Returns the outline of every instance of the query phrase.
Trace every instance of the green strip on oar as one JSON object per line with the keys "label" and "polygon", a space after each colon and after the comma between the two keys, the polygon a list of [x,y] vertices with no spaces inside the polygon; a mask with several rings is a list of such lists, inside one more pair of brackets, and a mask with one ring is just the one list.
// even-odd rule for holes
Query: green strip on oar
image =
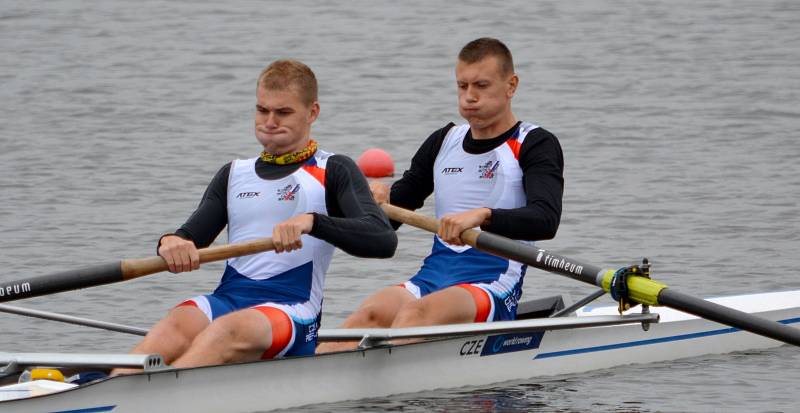
{"label": "green strip on oar", "polygon": [[[645,277],[630,276],[627,283],[630,297],[633,301],[644,304],[668,307],[703,318],[787,343],[800,346],[800,330],[780,323],[671,290],[665,285]],[[530,265],[537,268],[569,277],[579,281],[598,286],[608,292],[611,278],[615,271],[594,266],[536,247],[494,234],[470,229],[463,232],[460,237],[465,243],[480,250]],[[439,225],[437,220],[388,204],[381,204],[382,208],[389,218],[436,234]]]}
{"label": "green strip on oar", "polygon": [[[156,256],[147,258],[133,259],[127,259],[117,262],[103,264],[36,277],[26,279],[0,283],[0,303],[21,299],[63,292],[73,290],[124,281],[168,270],[168,266],[162,257]],[[211,262],[273,250],[274,248],[271,237],[255,240],[207,248],[199,250],[200,263]]]}

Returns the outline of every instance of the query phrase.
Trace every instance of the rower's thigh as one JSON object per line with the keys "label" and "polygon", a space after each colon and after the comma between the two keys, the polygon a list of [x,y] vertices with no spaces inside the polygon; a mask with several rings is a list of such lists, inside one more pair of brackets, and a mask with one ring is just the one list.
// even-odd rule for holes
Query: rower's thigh
{"label": "rower's thigh", "polygon": [[380,290],[367,298],[351,316],[346,320],[342,326],[344,328],[371,327],[390,327],[400,309],[408,303],[416,300],[415,296],[405,288],[401,286],[391,286]]}
{"label": "rower's thigh", "polygon": [[233,362],[258,360],[265,350],[269,348],[272,340],[272,330],[270,320],[259,311],[251,308],[229,313],[216,319],[196,337],[191,346],[182,356],[173,363],[173,367],[188,367],[219,364]]}
{"label": "rower's thigh", "polygon": [[264,350],[271,342],[271,334],[272,328],[270,320],[261,312],[253,308],[249,308],[229,313],[216,319],[211,324],[202,334],[213,336],[215,340],[248,348]]}
{"label": "rower's thigh", "polygon": [[476,306],[472,295],[465,289],[457,286],[453,286],[432,293],[405,305],[397,316],[395,322],[391,327],[400,327],[462,323],[474,322],[476,311]]}

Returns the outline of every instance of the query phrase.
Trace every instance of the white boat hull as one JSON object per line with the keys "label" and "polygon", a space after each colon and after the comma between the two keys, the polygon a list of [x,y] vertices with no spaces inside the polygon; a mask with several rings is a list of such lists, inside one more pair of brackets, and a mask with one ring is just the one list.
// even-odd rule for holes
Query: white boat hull
{"label": "white boat hull", "polygon": [[[480,386],[504,381],[576,373],[634,363],[646,363],[743,350],[767,348],[782,345],[777,341],[737,330],[669,309],[653,309],[661,315],[661,322],[644,331],[641,325],[595,327],[555,331],[474,336],[316,356],[190,369],[168,370],[113,378],[58,393],[0,403],[1,412],[105,411],[118,412],[164,411],[197,413],[204,412],[250,412],[307,405],[465,386]],[[728,297],[712,300],[728,306],[792,325],[800,325],[800,291]],[[578,316],[614,313],[614,308],[603,307],[578,311]]]}

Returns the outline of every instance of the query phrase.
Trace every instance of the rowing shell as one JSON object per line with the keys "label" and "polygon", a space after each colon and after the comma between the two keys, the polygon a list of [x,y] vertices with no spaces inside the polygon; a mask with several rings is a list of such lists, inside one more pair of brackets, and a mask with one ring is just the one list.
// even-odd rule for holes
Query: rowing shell
{"label": "rowing shell", "polygon": [[[572,317],[539,320],[547,327],[534,327],[535,320],[520,320],[531,324],[528,331],[511,330],[466,333],[462,336],[439,338],[406,345],[379,345],[352,351],[311,356],[188,369],[165,369],[107,379],[86,385],[44,395],[0,402],[1,412],[134,412],[149,411],[192,412],[249,412],[358,399],[465,386],[480,386],[504,381],[576,373],[634,363],[648,363],[696,356],[779,346],[780,342],[702,319],[674,310],[658,308],[660,320],[645,331],[641,323],[631,324],[615,314],[616,307],[583,307]],[[800,290],[715,298],[711,301],[790,325],[800,325]],[[647,316],[639,314],[630,320],[658,320],[654,315]],[[604,324],[593,321],[617,318],[618,322]]]}

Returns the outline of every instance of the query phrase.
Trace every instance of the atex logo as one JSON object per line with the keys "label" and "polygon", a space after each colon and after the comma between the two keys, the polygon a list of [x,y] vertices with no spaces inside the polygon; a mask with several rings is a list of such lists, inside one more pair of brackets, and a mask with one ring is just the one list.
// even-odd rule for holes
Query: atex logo
{"label": "atex logo", "polygon": [[299,191],[300,185],[298,184],[293,187],[290,184],[285,187],[277,190],[278,201],[293,201],[298,191]]}
{"label": "atex logo", "polygon": [[490,160],[485,163],[478,166],[479,178],[482,179],[493,179],[495,175],[497,169],[499,165],[499,161],[495,161],[494,163]]}
{"label": "atex logo", "polygon": [[463,167],[446,167],[442,169],[441,173],[445,175],[451,175],[458,174],[462,172],[463,172]]}
{"label": "atex logo", "polygon": [[260,194],[260,192],[239,192],[241,193],[237,194],[236,199],[244,199],[258,197]]}

